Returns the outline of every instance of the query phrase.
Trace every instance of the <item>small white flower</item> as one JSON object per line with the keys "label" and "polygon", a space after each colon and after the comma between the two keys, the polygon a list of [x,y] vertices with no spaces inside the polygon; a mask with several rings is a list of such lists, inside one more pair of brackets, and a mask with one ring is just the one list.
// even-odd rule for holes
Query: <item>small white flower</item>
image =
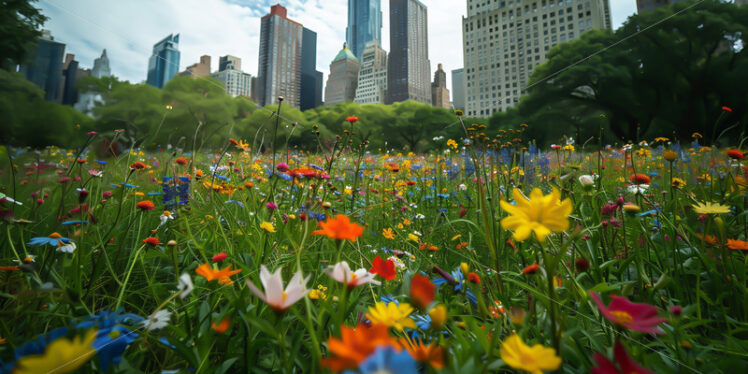
{"label": "small white flower", "polygon": [[159,217],[161,224],[160,222],[159,227],[163,225],[169,220],[173,220],[174,218],[174,216],[168,211],[164,211],[162,215]]}
{"label": "small white flower", "polygon": [[69,243],[61,246],[59,246],[55,249],[59,252],[68,253],[73,253],[76,249],[77,248],[74,242],[70,241]]}
{"label": "small white flower", "polygon": [[312,275],[309,275],[304,279],[300,269],[297,271],[289,282],[284,291],[283,288],[282,269],[280,266],[272,275],[265,265],[261,265],[260,272],[260,280],[265,291],[264,293],[257,288],[251,281],[247,280],[247,284],[251,291],[276,311],[284,311],[306,295],[310,291],[306,288],[306,284]]}
{"label": "small white flower", "polygon": [[464,184],[460,184],[459,186],[458,184],[458,189],[461,191],[465,191],[467,190],[467,186]]}
{"label": "small white flower", "polygon": [[628,192],[635,194],[644,194],[650,186],[646,184],[640,184],[638,185],[632,185],[627,188]]}
{"label": "small white flower", "polygon": [[418,213],[420,214],[416,214],[415,217],[417,219],[425,219],[425,215]]}
{"label": "small white flower", "polygon": [[405,269],[406,266],[405,266],[404,262],[397,257],[395,256],[391,256],[387,259],[390,260],[392,260],[396,267],[400,268],[401,269]]}
{"label": "small white flower", "polygon": [[352,289],[363,284],[370,283],[377,285],[381,285],[381,282],[374,279],[374,274],[370,273],[365,269],[362,268],[352,271],[347,262],[343,261],[325,269],[326,274],[338,282],[343,283],[350,289]]}
{"label": "small white flower", "polygon": [[167,326],[170,320],[172,313],[167,310],[161,310],[157,311],[145,320],[142,322],[148,331],[151,331],[163,328]]}
{"label": "small white flower", "polygon": [[184,273],[179,277],[178,284],[178,290],[181,291],[179,296],[182,300],[189,295],[193,291],[194,287],[191,277],[188,273]]}
{"label": "small white flower", "polygon": [[583,175],[578,178],[581,185],[585,187],[591,186],[594,185],[595,181],[595,176],[587,175]]}

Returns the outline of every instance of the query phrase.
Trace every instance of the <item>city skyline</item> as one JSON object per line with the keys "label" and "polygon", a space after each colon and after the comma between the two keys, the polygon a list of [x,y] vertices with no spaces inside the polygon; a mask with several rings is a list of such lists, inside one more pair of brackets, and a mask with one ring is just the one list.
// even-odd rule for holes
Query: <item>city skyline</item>
{"label": "city skyline", "polygon": [[[261,1],[226,0],[203,2],[194,0],[153,2],[135,0],[126,4],[112,1],[72,0],[62,2],[58,0],[41,0],[38,5],[49,18],[44,27],[51,30],[58,40],[66,44],[68,52],[75,54],[82,67],[91,68],[94,59],[99,57],[105,47],[112,61],[112,75],[136,83],[144,82],[147,74],[147,64],[133,64],[127,62],[148,60],[154,42],[171,33],[180,33],[181,70],[195,62],[203,55],[217,56],[232,55],[240,57],[244,62],[243,70],[254,75],[258,72],[257,59],[259,44],[260,17],[266,14],[269,6],[278,3],[287,7],[297,21],[318,34],[317,70],[324,73],[325,81],[329,71],[329,64],[339,51],[341,43],[346,39],[347,17],[339,9],[347,9],[348,0],[319,0]],[[464,3],[451,0],[423,0],[429,10],[429,44],[441,47],[428,50],[432,71],[436,71],[437,63],[443,63],[445,71],[462,68],[462,46],[461,19],[466,13]],[[614,29],[637,9],[635,0],[613,0],[611,4]],[[385,50],[390,52],[389,33],[389,1],[382,1],[383,27],[381,46]],[[329,22],[330,14],[339,15],[339,21]],[[128,19],[137,19],[141,22],[135,28]],[[448,89],[452,87],[451,78],[448,73]],[[190,22],[196,18],[201,22]]]}

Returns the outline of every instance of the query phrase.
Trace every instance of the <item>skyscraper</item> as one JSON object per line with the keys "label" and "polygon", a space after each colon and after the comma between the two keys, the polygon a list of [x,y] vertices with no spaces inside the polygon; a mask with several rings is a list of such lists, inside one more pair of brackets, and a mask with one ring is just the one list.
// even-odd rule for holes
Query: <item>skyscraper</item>
{"label": "skyscraper", "polygon": [[637,11],[640,13],[649,11],[653,10],[658,7],[671,4],[676,2],[683,1],[681,0],[637,0]]}
{"label": "skyscraper", "polygon": [[269,14],[261,17],[261,31],[259,51],[257,101],[260,106],[264,106],[278,103],[278,97],[283,96],[286,104],[299,108],[301,100],[300,96],[301,80],[303,27],[300,23],[287,19],[287,9],[280,5],[273,5]]}
{"label": "skyscraper", "polygon": [[[93,109],[97,104],[97,102],[103,102],[104,100],[101,94],[89,88],[81,88],[81,91],[75,104],[74,108],[79,111],[94,116]],[[90,75],[99,78],[107,77],[112,75],[106,50],[104,49],[101,56],[93,61],[93,67],[90,72]]]}
{"label": "skyscraper", "polygon": [[20,66],[20,72],[25,78],[38,86],[45,91],[45,100],[52,101],[61,102],[62,97],[61,92],[63,57],[65,50],[65,44],[55,41],[48,30],[44,30],[35,49],[30,55],[25,63]]}
{"label": "skyscraper", "polygon": [[430,63],[428,56],[427,7],[418,0],[390,0],[390,53],[388,59],[388,91],[386,103],[390,104],[396,102],[410,100],[431,104],[430,73]]}
{"label": "skyscraper", "polygon": [[241,63],[241,59],[234,56],[227,55],[219,58],[219,71],[211,74],[212,77],[224,83],[226,93],[235,97],[238,96],[252,97],[252,83],[254,80],[251,74],[240,71]]}
{"label": "skyscraper", "polygon": [[300,109],[303,110],[311,109],[316,107],[322,105],[322,73],[316,70],[317,33],[315,32],[303,27],[302,39],[300,100]]}
{"label": "skyscraper", "polygon": [[464,69],[460,68],[451,71],[452,77],[452,104],[455,109],[465,110],[465,78]]}
{"label": "skyscraper", "polygon": [[358,74],[360,69],[360,65],[356,57],[344,42],[343,48],[334,59],[330,65],[330,72],[325,90],[325,105],[332,105],[343,102],[350,102],[354,100],[358,81]]}
{"label": "skyscraper", "polygon": [[585,31],[593,28],[602,29],[610,26],[608,0],[520,0],[493,2],[485,2],[481,0],[467,0],[467,17],[463,17],[463,50],[466,87],[466,115],[471,116],[489,116],[498,111],[503,111],[517,103],[525,90],[534,67],[544,62],[550,49],[560,43],[578,38]]}
{"label": "skyscraper", "polygon": [[181,76],[192,76],[193,78],[200,77],[205,77],[210,75],[211,71],[211,57],[207,55],[202,55],[199,62],[186,67],[185,71],[177,73]]}
{"label": "skyscraper", "polygon": [[438,107],[449,108],[451,107],[450,102],[449,90],[447,88],[446,74],[441,63],[439,63],[438,68],[434,75],[434,80],[431,86],[432,98],[432,105]]}
{"label": "skyscraper", "polygon": [[348,0],[348,25],[346,29],[346,39],[350,49],[356,57],[360,61],[367,43],[374,39],[381,40],[382,19],[381,4],[381,0]]}
{"label": "skyscraper", "polygon": [[73,106],[79,100],[79,91],[76,85],[81,78],[91,75],[91,70],[79,68],[79,63],[73,54],[66,54],[65,62],[63,64],[62,77],[63,75],[62,83],[61,104]]}
{"label": "skyscraper", "polygon": [[112,75],[107,54],[105,48],[102,52],[102,55],[94,60],[93,67],[91,71],[91,75],[95,77],[100,78]]}
{"label": "skyscraper", "polygon": [[147,80],[147,84],[154,86],[158,88],[163,88],[168,81],[179,71],[180,56],[179,45],[179,34],[175,35],[171,34],[154,45],[152,55],[149,60],[149,64]]}
{"label": "skyscraper", "polygon": [[378,40],[375,39],[367,43],[362,55],[360,62],[360,67],[357,86],[354,101],[360,104],[383,104],[385,100],[387,89],[387,52],[381,48]]}

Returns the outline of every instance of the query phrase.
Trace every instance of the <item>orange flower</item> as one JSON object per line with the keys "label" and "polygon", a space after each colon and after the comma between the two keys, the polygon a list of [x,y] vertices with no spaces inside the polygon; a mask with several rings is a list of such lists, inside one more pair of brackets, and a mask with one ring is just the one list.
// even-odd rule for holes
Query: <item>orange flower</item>
{"label": "orange flower", "polygon": [[184,157],[180,157],[176,159],[175,158],[175,163],[176,163],[183,166],[187,165],[188,163],[187,159]]}
{"label": "orange flower", "polygon": [[337,372],[346,369],[353,369],[358,368],[359,364],[364,360],[380,346],[385,345],[390,345],[397,348],[400,348],[397,342],[389,336],[387,325],[375,324],[370,328],[360,323],[355,329],[345,326],[341,326],[341,339],[330,337],[328,340],[328,347],[331,357],[324,358],[321,365]]}
{"label": "orange flower", "polygon": [[481,279],[478,274],[477,274],[473,272],[469,272],[467,277],[469,282],[480,285],[481,283]]}
{"label": "orange flower", "polygon": [[152,246],[155,246],[161,244],[160,240],[156,237],[149,237],[141,241]]}
{"label": "orange flower", "polygon": [[727,245],[729,249],[736,250],[748,250],[748,241],[728,239],[727,241]]}
{"label": "orange flower", "polygon": [[730,149],[732,150],[728,150],[727,153],[728,157],[738,160],[744,158],[744,154],[740,150],[734,149]]}
{"label": "orange flower", "polygon": [[329,218],[324,222],[319,222],[320,230],[316,230],[312,232],[312,235],[325,235],[333,239],[356,241],[363,233],[363,227],[355,223],[351,223],[349,218],[347,216],[338,214],[333,220]]}
{"label": "orange flower", "polygon": [[417,274],[412,277],[410,288],[410,296],[413,304],[422,309],[426,308],[433,300],[435,295],[435,285],[427,277]]}
{"label": "orange flower", "polygon": [[155,204],[151,201],[147,200],[139,202],[136,205],[137,208],[143,211],[149,210],[148,211],[155,209]]}
{"label": "orange flower", "polygon": [[356,116],[350,116],[346,118],[346,121],[352,124],[358,121],[358,117]]}
{"label": "orange flower", "polygon": [[213,269],[210,265],[206,263],[198,267],[195,271],[198,275],[205,277],[209,281],[218,280],[219,284],[226,285],[233,284],[233,282],[230,278],[230,276],[241,272],[241,269],[231,271],[232,265],[220,270]]}
{"label": "orange flower", "polygon": [[424,345],[420,338],[417,343],[415,341],[405,338],[400,338],[399,340],[401,345],[406,349],[413,359],[419,362],[428,364],[438,370],[442,369],[444,366],[444,352],[442,347],[432,343],[428,345]]}
{"label": "orange flower", "polygon": [[0,266],[0,271],[17,271],[20,269],[16,266]]}
{"label": "orange flower", "polygon": [[130,169],[137,170],[145,169],[146,167],[146,166],[143,162],[137,161],[130,165]]}
{"label": "orange flower", "polygon": [[217,324],[213,321],[211,324],[212,329],[217,332],[223,334],[230,326],[230,318],[226,317]]}
{"label": "orange flower", "polygon": [[643,184],[649,184],[651,183],[651,179],[645,174],[632,174],[630,178],[631,183],[638,185]]}
{"label": "orange flower", "polygon": [[533,264],[524,268],[522,271],[523,274],[533,274],[540,268],[538,264]]}

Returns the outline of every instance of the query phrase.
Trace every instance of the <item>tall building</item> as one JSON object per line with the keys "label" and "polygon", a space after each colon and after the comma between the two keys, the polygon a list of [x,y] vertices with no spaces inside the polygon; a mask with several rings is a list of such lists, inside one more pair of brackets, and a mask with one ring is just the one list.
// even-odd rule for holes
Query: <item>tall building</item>
{"label": "tall building", "polygon": [[388,59],[388,91],[386,103],[390,104],[394,102],[413,100],[429,104],[431,103],[430,72],[430,62],[428,56],[427,7],[418,0],[390,0],[390,53]]}
{"label": "tall building", "polygon": [[179,71],[180,56],[179,45],[179,34],[175,35],[171,34],[154,45],[152,55],[149,60],[147,80],[147,84],[154,86],[158,88],[163,88],[168,81]]}
{"label": "tall building", "polygon": [[381,48],[378,40],[375,39],[367,43],[363,51],[361,60],[357,86],[354,101],[360,104],[384,104],[387,91],[387,52]]}
{"label": "tall building", "polygon": [[344,42],[343,48],[334,59],[330,65],[330,72],[325,89],[325,105],[332,105],[343,102],[350,102],[354,100],[358,81],[358,74],[360,69],[360,65],[356,57]]}
{"label": "tall building", "polygon": [[466,115],[471,116],[489,116],[498,111],[503,111],[516,104],[524,93],[534,67],[544,62],[550,49],[560,43],[578,38],[585,31],[593,28],[604,29],[610,26],[608,0],[522,0],[485,2],[481,0],[467,0],[467,17],[463,17],[463,49],[466,90]]}
{"label": "tall building", "polygon": [[54,40],[49,30],[44,30],[35,49],[30,55],[25,63],[20,66],[20,72],[28,80],[40,87],[45,93],[45,100],[52,101],[61,102],[62,97],[61,92],[63,57],[65,50],[65,44]]}
{"label": "tall building", "polygon": [[193,78],[200,77],[205,77],[210,76],[211,72],[211,57],[207,55],[200,56],[200,62],[188,66],[184,71],[177,73],[181,76],[192,76]]}
{"label": "tall building", "polygon": [[316,32],[310,30],[304,27],[302,33],[301,72],[300,95],[300,109],[303,110],[311,109],[322,105],[322,73],[316,70],[316,64],[317,36]]}
{"label": "tall building", "polygon": [[252,83],[254,79],[251,75],[240,70],[241,64],[241,59],[237,57],[228,55],[219,58],[219,71],[211,74],[212,77],[224,83],[226,93],[235,97],[238,96],[252,97]]}
{"label": "tall building", "polygon": [[261,17],[261,30],[259,52],[257,98],[257,103],[262,106],[278,103],[278,97],[283,96],[286,104],[299,108],[301,99],[300,95],[302,58],[303,27],[300,23],[287,19],[287,9],[280,5],[273,5],[269,14]]}
{"label": "tall building", "polygon": [[346,39],[350,49],[360,62],[367,43],[375,39],[382,40],[381,35],[382,23],[381,0],[348,0],[348,25],[346,29]]}
{"label": "tall building", "polygon": [[464,69],[460,68],[451,71],[452,77],[452,104],[455,109],[464,110],[465,108],[465,93],[466,89],[465,84],[465,76]]}
{"label": "tall building", "polygon": [[99,78],[110,76],[112,75],[107,54],[105,48],[102,52],[102,55],[94,60],[93,67],[91,70],[91,76]]}
{"label": "tall building", "polygon": [[447,87],[446,73],[444,72],[443,67],[441,63],[438,63],[438,68],[434,75],[434,80],[431,86],[432,98],[432,105],[437,107],[450,108],[450,98],[449,91]]}
{"label": "tall building", "polygon": [[640,13],[649,11],[653,10],[658,7],[678,2],[684,0],[637,0],[637,11]]}
{"label": "tall building", "polygon": [[91,69],[81,69],[78,62],[73,54],[66,54],[65,60],[63,64],[62,76],[62,80],[61,103],[64,105],[68,105],[73,106],[79,99],[79,90],[77,86],[78,81],[84,77],[92,75]]}

